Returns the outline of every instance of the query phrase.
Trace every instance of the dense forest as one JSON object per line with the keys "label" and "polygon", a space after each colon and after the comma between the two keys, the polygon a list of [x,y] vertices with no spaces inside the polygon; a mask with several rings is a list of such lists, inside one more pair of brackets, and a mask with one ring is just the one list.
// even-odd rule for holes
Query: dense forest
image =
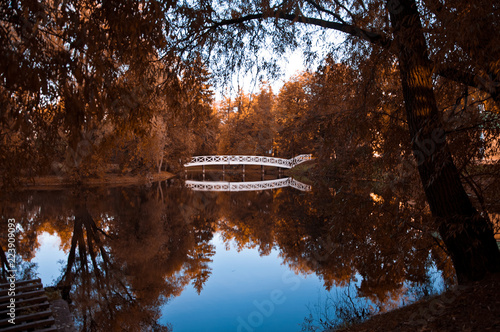
{"label": "dense forest", "polygon": [[[301,153],[311,153],[317,158],[316,181],[332,181],[342,188],[362,179],[375,182],[383,197],[408,197],[407,201],[424,201],[432,219],[427,226],[436,230],[453,262],[459,282],[481,279],[488,273],[500,271],[500,253],[494,238],[493,218],[498,218],[500,106],[500,9],[497,2],[391,0],[387,1],[224,1],[216,3],[209,1],[33,1],[17,0],[0,4],[0,175],[3,194],[41,175],[65,176],[80,184],[85,178],[98,178],[108,173],[141,174],[164,171],[177,172],[191,155],[219,153],[269,155],[288,158]],[[249,70],[275,77],[280,71],[278,59],[291,48],[301,48],[306,58],[320,62],[319,68],[292,76],[278,92],[263,83],[258,93],[241,92],[215,101],[214,89],[230,79],[235,72]],[[335,44],[332,31],[344,37],[342,44]],[[265,46],[273,57],[261,55]],[[314,45],[323,40],[319,51]]]}

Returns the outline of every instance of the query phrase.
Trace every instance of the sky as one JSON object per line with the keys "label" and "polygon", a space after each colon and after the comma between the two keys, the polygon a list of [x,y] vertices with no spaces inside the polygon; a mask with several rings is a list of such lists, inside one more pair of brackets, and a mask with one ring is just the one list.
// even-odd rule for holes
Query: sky
{"label": "sky", "polygon": [[[299,47],[293,51],[281,56],[281,60],[278,61],[282,68],[282,76],[276,79],[267,81],[271,86],[274,93],[277,94],[286,81],[290,80],[290,78],[308,69],[314,71],[320,65],[321,61],[329,52],[333,51],[332,46],[339,47],[345,41],[345,35],[337,31],[331,30],[322,34],[315,28],[310,28],[308,34],[313,42],[311,47],[311,51],[317,54],[318,58],[311,64],[307,67],[303,56],[304,50]],[[259,93],[261,83],[256,78],[256,72],[253,73],[234,75],[232,85],[214,89],[216,101],[224,100],[224,96],[235,95],[239,87],[247,94]],[[262,56],[267,58],[272,57],[267,50],[262,50]]]}
{"label": "sky", "polygon": [[[248,94],[258,93],[260,89],[260,82],[251,74],[241,74],[239,75],[235,75],[231,86],[227,86],[215,89],[215,97],[216,101],[220,101],[224,99],[224,97],[231,95],[234,97],[238,91],[238,87]],[[295,75],[306,70],[307,69],[304,63],[301,50],[297,50],[284,58],[282,62],[283,74],[280,78],[270,81],[269,82],[274,93],[277,94],[286,81]]]}

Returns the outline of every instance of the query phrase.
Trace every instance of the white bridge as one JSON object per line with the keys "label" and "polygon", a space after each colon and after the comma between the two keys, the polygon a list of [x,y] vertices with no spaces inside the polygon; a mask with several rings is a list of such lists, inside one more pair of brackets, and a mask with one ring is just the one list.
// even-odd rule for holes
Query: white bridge
{"label": "white bridge", "polygon": [[196,156],[192,158],[190,162],[184,164],[185,167],[215,165],[250,165],[271,166],[290,169],[299,164],[309,160],[313,159],[312,154],[303,154],[290,159],[279,158],[263,156],[229,155]]}
{"label": "white bridge", "polygon": [[185,186],[195,191],[218,191],[223,192],[228,191],[232,192],[249,191],[266,190],[279,188],[290,187],[303,191],[311,191],[312,187],[311,186],[298,181],[290,177],[281,179],[260,181],[242,182],[211,181],[201,181],[185,180]]}

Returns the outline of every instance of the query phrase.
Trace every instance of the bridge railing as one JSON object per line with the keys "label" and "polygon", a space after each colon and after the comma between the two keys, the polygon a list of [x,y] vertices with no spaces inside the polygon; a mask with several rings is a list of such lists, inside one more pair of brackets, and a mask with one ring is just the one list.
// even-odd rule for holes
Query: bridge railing
{"label": "bridge railing", "polygon": [[313,190],[311,186],[298,181],[290,177],[288,178],[261,181],[241,182],[211,181],[203,181],[185,180],[185,186],[195,191],[223,191],[221,192],[229,191],[233,192],[246,191],[251,191],[275,189],[279,188],[290,187],[303,191],[308,191]]}
{"label": "bridge railing", "polygon": [[290,159],[262,156],[234,155],[223,155],[201,156],[196,156],[191,158],[190,162],[183,165],[186,167],[212,165],[256,165],[271,166],[283,168],[291,168],[305,161],[313,159],[311,154],[303,154]]}
{"label": "bridge railing", "polygon": [[292,167],[293,167],[301,163],[314,159],[312,155],[313,154],[302,154],[290,159]]}

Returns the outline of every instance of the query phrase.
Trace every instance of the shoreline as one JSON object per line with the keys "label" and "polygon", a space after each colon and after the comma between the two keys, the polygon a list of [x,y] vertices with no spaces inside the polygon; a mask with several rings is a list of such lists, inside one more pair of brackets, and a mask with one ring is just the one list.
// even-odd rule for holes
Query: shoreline
{"label": "shoreline", "polygon": [[105,176],[98,178],[86,178],[76,182],[73,180],[66,177],[56,176],[44,176],[36,177],[32,180],[25,179],[21,181],[20,190],[54,190],[63,189],[74,186],[80,186],[93,187],[106,186],[111,187],[118,186],[141,185],[157,182],[161,182],[176,176],[175,174],[168,172],[162,172],[158,173],[153,173],[149,175],[129,175],[107,174]]}
{"label": "shoreline", "polygon": [[361,323],[335,330],[339,332],[398,331],[472,331],[500,331],[500,299],[497,294],[500,289],[500,273],[488,275],[485,279],[457,286],[443,293],[388,312],[375,315]]}

